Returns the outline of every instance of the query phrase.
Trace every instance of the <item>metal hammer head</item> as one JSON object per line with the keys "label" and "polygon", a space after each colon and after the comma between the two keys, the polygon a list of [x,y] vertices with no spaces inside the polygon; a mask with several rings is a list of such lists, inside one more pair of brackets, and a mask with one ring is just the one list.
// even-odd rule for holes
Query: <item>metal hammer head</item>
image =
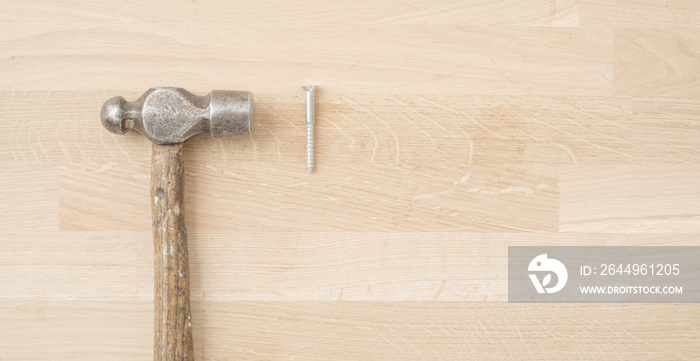
{"label": "metal hammer head", "polygon": [[123,134],[131,129],[135,129],[157,144],[167,144],[180,143],[197,134],[206,132],[215,137],[250,134],[254,105],[252,93],[245,91],[224,91],[216,90],[204,96],[197,96],[181,88],[162,87],[148,89],[137,101],[129,102],[119,95],[107,100],[101,109],[101,121],[105,128],[116,134]]}

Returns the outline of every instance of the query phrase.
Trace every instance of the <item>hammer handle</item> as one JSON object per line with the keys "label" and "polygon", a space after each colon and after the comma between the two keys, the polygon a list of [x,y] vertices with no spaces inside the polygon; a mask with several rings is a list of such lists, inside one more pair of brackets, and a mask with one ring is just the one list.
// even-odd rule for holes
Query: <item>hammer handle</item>
{"label": "hammer handle", "polygon": [[187,238],[185,225],[183,189],[184,174],[183,143],[159,145],[154,143],[152,155],[151,185],[152,218],[154,234],[155,284],[155,314],[154,361],[194,360],[194,355],[190,301],[190,294]]}

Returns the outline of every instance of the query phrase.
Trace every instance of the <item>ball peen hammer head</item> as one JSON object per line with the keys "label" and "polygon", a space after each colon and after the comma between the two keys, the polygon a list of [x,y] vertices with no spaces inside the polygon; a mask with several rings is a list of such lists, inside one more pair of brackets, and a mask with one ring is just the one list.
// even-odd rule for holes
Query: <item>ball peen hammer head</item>
{"label": "ball peen hammer head", "polygon": [[153,142],[159,144],[168,144],[181,143],[193,136],[202,133],[208,133],[215,137],[220,137],[250,134],[254,108],[253,93],[245,91],[227,91],[215,90],[204,96],[197,96],[181,88],[167,87],[156,87],[148,90],[136,101],[130,102],[120,96],[114,97],[106,101],[101,109],[101,121],[105,128],[116,134],[123,134],[132,129],[137,130]]}

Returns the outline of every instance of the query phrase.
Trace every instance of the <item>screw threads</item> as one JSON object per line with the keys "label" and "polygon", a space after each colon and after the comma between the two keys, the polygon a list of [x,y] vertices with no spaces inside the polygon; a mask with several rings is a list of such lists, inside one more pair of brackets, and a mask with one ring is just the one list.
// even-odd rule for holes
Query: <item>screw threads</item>
{"label": "screw threads", "polygon": [[314,93],[317,86],[301,86],[306,92],[306,102],[305,106],[306,112],[306,157],[307,169],[310,174],[313,171],[314,165],[314,120],[315,116],[314,112],[315,100]]}
{"label": "screw threads", "polygon": [[306,152],[306,157],[307,169],[310,174],[314,167],[314,134],[313,123],[307,123],[307,127]]}

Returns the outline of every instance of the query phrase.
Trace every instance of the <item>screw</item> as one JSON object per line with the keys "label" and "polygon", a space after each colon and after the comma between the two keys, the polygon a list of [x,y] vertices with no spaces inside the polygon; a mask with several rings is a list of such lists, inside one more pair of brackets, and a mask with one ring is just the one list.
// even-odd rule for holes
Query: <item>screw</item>
{"label": "screw", "polygon": [[314,94],[316,87],[317,86],[301,86],[306,92],[306,139],[307,143],[306,150],[306,157],[307,169],[310,174],[313,170],[314,166]]}

